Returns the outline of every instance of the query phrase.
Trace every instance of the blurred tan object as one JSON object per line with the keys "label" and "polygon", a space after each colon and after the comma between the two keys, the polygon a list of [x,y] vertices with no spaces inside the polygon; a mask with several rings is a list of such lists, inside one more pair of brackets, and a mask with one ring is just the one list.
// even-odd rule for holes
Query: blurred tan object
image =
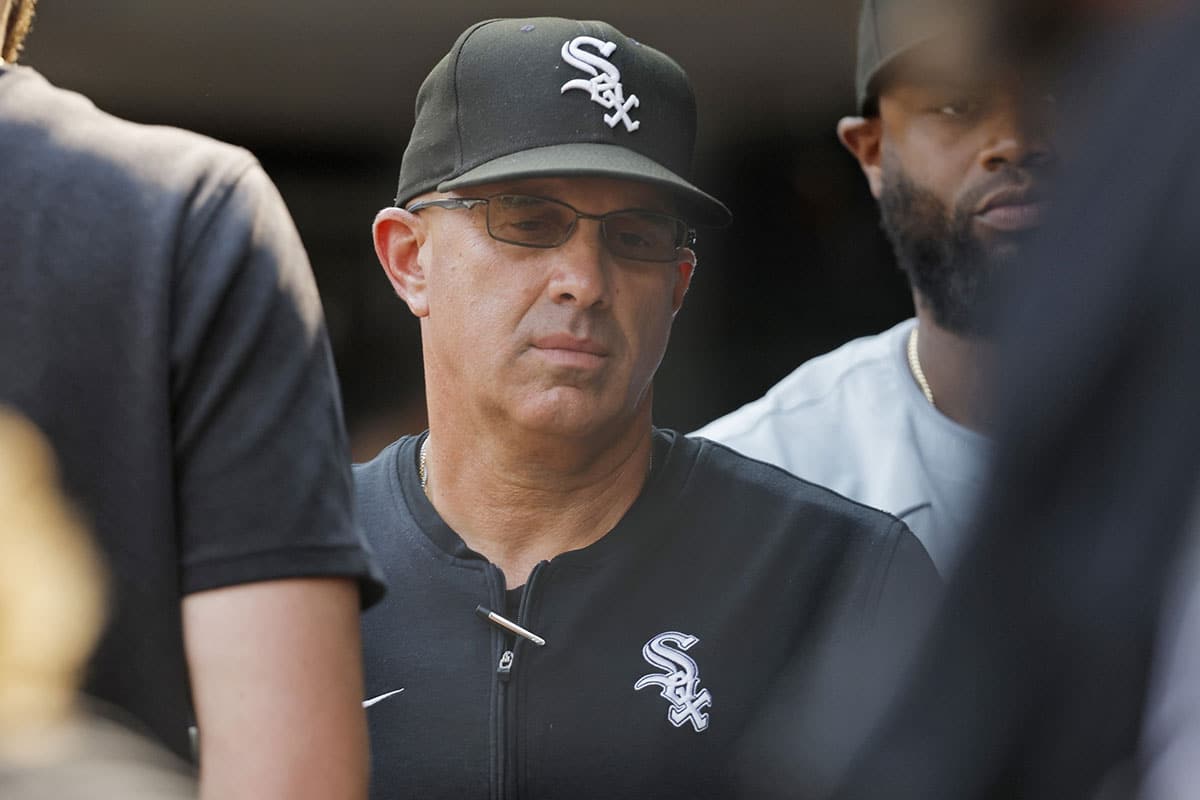
{"label": "blurred tan object", "polygon": [[[7,800],[159,800],[196,800],[196,787],[186,764],[149,740],[134,734],[117,724],[101,718],[81,715],[55,728],[53,734],[53,759],[39,763],[6,761],[0,756],[0,796]],[[42,748],[43,755],[50,755],[51,748]]]}
{"label": "blurred tan object", "polygon": [[4,61],[15,62],[20,54],[24,40],[29,32],[32,25],[37,0],[9,0],[0,3],[0,31],[3,35],[3,42],[0,48],[0,56]]}
{"label": "blurred tan object", "polygon": [[46,440],[30,422],[0,408],[0,554],[0,699],[0,758],[38,758],[54,738],[51,734],[70,717],[81,672],[99,634],[104,618],[104,579],[102,569],[84,526],[60,490],[54,456]]}

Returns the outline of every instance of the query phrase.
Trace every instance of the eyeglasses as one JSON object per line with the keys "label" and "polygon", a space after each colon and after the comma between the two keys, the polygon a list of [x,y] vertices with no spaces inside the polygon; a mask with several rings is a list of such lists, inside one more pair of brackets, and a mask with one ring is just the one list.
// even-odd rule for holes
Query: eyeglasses
{"label": "eyeglasses", "polygon": [[618,257],[642,261],[669,262],[676,259],[680,248],[695,244],[695,233],[683,220],[668,215],[637,209],[618,210],[599,215],[583,213],[566,203],[552,199],[525,195],[503,194],[484,198],[453,198],[426,200],[412,204],[406,210],[413,213],[432,207],[451,209],[470,209],[483,204],[487,209],[487,231],[496,240],[525,247],[550,248],[561,246],[571,237],[580,218],[594,220],[600,223],[602,238],[609,252]]}

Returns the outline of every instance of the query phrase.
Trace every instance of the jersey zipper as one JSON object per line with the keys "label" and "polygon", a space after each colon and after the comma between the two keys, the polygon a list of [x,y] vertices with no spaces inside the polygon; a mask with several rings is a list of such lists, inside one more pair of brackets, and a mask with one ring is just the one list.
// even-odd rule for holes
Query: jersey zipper
{"label": "jersey zipper", "polygon": [[514,657],[514,652],[510,649],[505,649],[497,666],[497,673],[501,681],[507,683],[509,678]]}
{"label": "jersey zipper", "polygon": [[[491,756],[491,800],[501,800],[504,791],[505,739],[505,727],[508,673],[511,669],[512,655],[505,633],[494,626],[488,625],[492,632],[492,651],[495,665],[493,688],[493,726]],[[491,605],[496,608],[504,608],[505,580],[499,569],[489,564],[487,570]]]}
{"label": "jersey zipper", "polygon": [[[497,726],[496,735],[497,767],[495,771],[496,780],[493,793],[499,800],[516,800],[519,796],[517,776],[517,712],[515,699],[517,670],[521,655],[529,649],[531,643],[510,633],[498,632],[501,639],[501,651],[496,667]],[[535,565],[527,580],[518,611],[516,623],[528,628],[528,622],[539,577],[547,562],[543,561]],[[501,601],[499,608],[505,607]]]}

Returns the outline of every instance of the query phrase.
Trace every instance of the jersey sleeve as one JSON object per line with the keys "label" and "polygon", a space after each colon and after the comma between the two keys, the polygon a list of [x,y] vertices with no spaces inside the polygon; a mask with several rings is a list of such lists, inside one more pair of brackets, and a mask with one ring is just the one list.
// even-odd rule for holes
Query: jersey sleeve
{"label": "jersey sleeve", "polygon": [[339,393],[322,311],[307,257],[281,196],[256,162],[243,152],[244,161],[225,178],[202,180],[195,189],[179,241],[171,302],[170,370],[176,501],[182,588],[185,594],[240,583],[292,577],[343,576],[359,579],[367,605],[382,594],[378,571],[353,520],[349,458]]}

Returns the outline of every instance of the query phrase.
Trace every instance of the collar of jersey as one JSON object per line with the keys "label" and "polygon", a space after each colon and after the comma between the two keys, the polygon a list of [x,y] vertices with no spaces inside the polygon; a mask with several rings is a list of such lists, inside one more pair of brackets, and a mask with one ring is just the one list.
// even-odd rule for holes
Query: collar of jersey
{"label": "collar of jersey", "polygon": [[[688,453],[695,449],[687,439],[673,430],[654,429],[652,446],[654,451],[652,471],[643,490],[616,526],[597,541],[583,548],[561,554],[552,560],[557,564],[590,564],[624,551],[629,546],[652,547],[653,532],[666,529],[659,519],[670,510],[669,498],[678,497],[688,473]],[[476,563],[481,567],[487,563],[486,558],[466,545],[458,533],[445,523],[421,488],[417,468],[420,446],[428,436],[427,432],[409,437],[396,450],[396,471],[408,509],[421,534],[430,540],[439,550],[453,558]]]}

